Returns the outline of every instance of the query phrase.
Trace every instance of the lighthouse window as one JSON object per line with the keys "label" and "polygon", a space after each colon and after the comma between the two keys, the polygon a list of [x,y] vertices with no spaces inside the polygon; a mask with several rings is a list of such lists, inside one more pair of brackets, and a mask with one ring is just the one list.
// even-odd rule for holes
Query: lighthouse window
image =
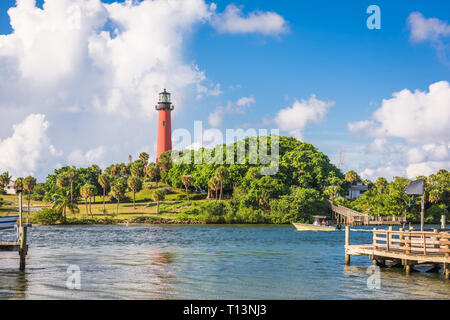
{"label": "lighthouse window", "polygon": [[163,121],[163,126],[166,126],[166,121]]}

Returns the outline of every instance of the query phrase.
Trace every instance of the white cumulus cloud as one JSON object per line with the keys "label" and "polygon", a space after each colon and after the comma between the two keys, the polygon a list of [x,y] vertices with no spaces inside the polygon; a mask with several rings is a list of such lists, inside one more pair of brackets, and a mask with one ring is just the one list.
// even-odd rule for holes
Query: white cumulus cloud
{"label": "white cumulus cloud", "polygon": [[335,105],[335,102],[331,101],[324,101],[317,99],[314,94],[307,100],[302,100],[300,101],[296,100],[292,106],[279,111],[275,118],[275,122],[281,131],[285,131],[299,139],[303,139],[303,131],[308,124],[319,124],[324,120],[328,112],[329,108]]}
{"label": "white cumulus cloud", "polygon": [[34,175],[39,173],[43,166],[47,165],[49,161],[59,156],[60,154],[51,143],[47,131],[50,125],[43,114],[31,114],[23,121],[13,126],[13,132],[11,136],[3,140],[0,140],[0,172],[9,171],[12,175],[14,179],[20,176]]}
{"label": "white cumulus cloud", "polygon": [[419,175],[428,175],[441,169],[450,169],[450,132],[449,128],[450,120],[450,84],[446,81],[441,81],[430,85],[428,91],[417,90],[413,92],[407,89],[394,93],[390,99],[384,99],[380,108],[374,112],[371,119],[349,124],[348,129],[352,132],[362,132],[375,140],[367,147],[368,152],[385,154],[382,160],[375,164],[366,173],[370,176],[370,172],[375,173],[385,167],[387,162],[396,163],[390,167],[395,169],[397,174],[413,178]]}
{"label": "white cumulus cloud", "polygon": [[410,36],[411,40],[417,42],[421,42],[427,40],[436,40],[440,37],[444,36],[450,36],[450,27],[447,22],[441,20],[437,18],[425,18],[422,13],[418,12],[414,12],[409,15],[407,22],[409,27],[411,31]]}
{"label": "white cumulus cloud", "polygon": [[447,57],[448,51],[448,38],[450,35],[450,25],[445,21],[435,18],[425,18],[421,12],[414,12],[409,15],[407,22],[410,32],[410,38],[411,42],[415,43],[428,42],[435,49],[440,60],[443,64],[450,65]]}
{"label": "white cumulus cloud", "polygon": [[285,19],[275,12],[266,12],[256,11],[249,13],[247,17],[243,16],[242,8],[231,4],[226,7],[225,12],[214,15],[212,19],[212,24],[219,32],[224,33],[240,34],[245,33],[260,33],[264,35],[279,35],[287,32],[289,28]]}
{"label": "white cumulus cloud", "polygon": [[[216,6],[203,0],[148,0],[105,3],[99,0],[44,0],[41,10],[34,0],[21,0],[8,10],[12,32],[0,36],[0,113],[9,115],[0,119],[0,139],[8,137],[10,128],[31,114],[42,114],[52,125],[50,132],[52,144],[62,150],[67,158],[55,160],[40,171],[38,159],[25,167],[21,161],[8,161],[6,167],[17,172],[42,172],[41,179],[58,166],[68,164],[72,161],[80,164],[94,161],[125,162],[129,154],[137,154],[143,145],[153,145],[156,137],[155,121],[157,113],[154,108],[158,93],[165,87],[171,92],[176,111],[173,117],[182,116],[191,96],[199,98],[222,95],[220,84],[208,79],[204,70],[186,56],[187,41],[200,25],[209,23],[222,13],[216,13]],[[243,19],[253,20],[258,17],[275,17],[274,13],[256,12]],[[93,157],[93,153],[104,153],[101,159]],[[145,150],[152,155],[154,150]],[[273,34],[267,30],[263,33]]]}
{"label": "white cumulus cloud", "polygon": [[244,114],[247,108],[256,103],[256,99],[252,96],[247,97],[243,97],[238,99],[235,103],[228,101],[226,106],[218,106],[214,111],[209,114],[208,118],[208,122],[210,126],[216,128],[221,126],[226,117],[226,116],[236,114]]}

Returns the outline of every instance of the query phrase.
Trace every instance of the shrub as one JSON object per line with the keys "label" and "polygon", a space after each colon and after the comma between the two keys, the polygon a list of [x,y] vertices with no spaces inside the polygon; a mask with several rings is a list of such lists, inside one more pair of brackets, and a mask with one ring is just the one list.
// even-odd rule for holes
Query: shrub
{"label": "shrub", "polygon": [[449,213],[445,204],[435,204],[430,207],[430,208],[426,210],[425,215],[425,222],[428,223],[439,223],[440,220],[442,215],[446,215]]}
{"label": "shrub", "polygon": [[182,214],[191,215],[196,215],[200,214],[200,210],[197,208],[189,208],[184,210],[183,209]]}
{"label": "shrub", "polygon": [[62,220],[62,213],[50,208],[44,208],[39,211],[33,215],[33,219],[36,223],[43,224],[47,225],[56,224],[57,222]]}
{"label": "shrub", "polygon": [[46,192],[43,184],[37,184],[34,189],[31,195],[31,199],[35,201],[41,201],[44,199]]}

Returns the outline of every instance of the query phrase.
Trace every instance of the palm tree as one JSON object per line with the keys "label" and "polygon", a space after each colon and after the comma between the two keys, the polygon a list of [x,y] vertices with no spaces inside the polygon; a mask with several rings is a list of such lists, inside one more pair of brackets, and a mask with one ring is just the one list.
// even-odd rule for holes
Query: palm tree
{"label": "palm tree", "polygon": [[218,199],[222,200],[223,196],[223,183],[225,179],[226,179],[228,175],[228,171],[227,170],[224,166],[221,166],[216,170],[215,175],[220,184],[220,198]]}
{"label": "palm tree", "polygon": [[184,175],[180,177],[183,184],[185,187],[186,191],[186,195],[189,200],[188,192],[188,189],[190,186],[192,182],[193,178],[191,175]]}
{"label": "palm tree", "polygon": [[[91,198],[96,196],[97,192],[97,189],[94,185],[90,184],[89,183],[87,189],[88,187],[89,201],[89,211],[92,217],[94,217],[92,211],[92,203]],[[94,200],[95,202],[95,197]]]}
{"label": "palm tree", "polygon": [[9,172],[5,172],[1,175],[0,176],[0,188],[4,188],[8,186],[11,181],[11,175],[10,177]]}
{"label": "palm tree", "polygon": [[219,182],[217,178],[218,177],[213,176],[209,181],[208,183],[208,187],[213,191],[215,191],[215,197],[216,201],[218,200],[218,196]]}
{"label": "palm tree", "polygon": [[20,193],[23,192],[23,178],[20,177],[16,179],[14,183],[14,188],[16,192],[16,193]]}
{"label": "palm tree", "polygon": [[132,176],[128,178],[127,182],[128,186],[133,192],[133,205],[134,209],[136,209],[135,204],[135,193],[140,191],[142,187],[142,180],[134,176]]}
{"label": "palm tree", "polygon": [[353,185],[355,183],[361,180],[357,173],[353,170],[350,171],[348,171],[345,175],[345,180],[351,184]]}
{"label": "palm tree", "polygon": [[140,152],[139,159],[141,160],[145,167],[146,166],[147,166],[149,158],[149,156],[146,152],[142,152],[141,154]]}
{"label": "palm tree", "polygon": [[102,173],[98,178],[98,182],[102,188],[103,190],[103,210],[105,211],[106,209],[105,204],[105,200],[106,190],[109,186],[111,181],[110,176],[105,173]]}
{"label": "palm tree", "polygon": [[119,178],[112,184],[111,189],[111,193],[113,197],[117,200],[116,214],[118,214],[119,207],[120,203],[120,200],[124,199],[125,197],[126,190],[127,186],[125,178]]}
{"label": "palm tree", "polygon": [[88,206],[87,199],[88,199],[90,194],[89,190],[89,186],[87,183],[80,188],[80,193],[82,197],[85,201],[86,213],[86,217],[88,214]]}
{"label": "palm tree", "polygon": [[111,174],[112,178],[116,177],[118,173],[119,169],[118,165],[113,165],[111,168]]}
{"label": "palm tree", "polygon": [[36,185],[36,179],[30,175],[23,180],[23,191],[27,192],[28,196],[28,216],[30,212],[30,202],[31,194],[34,189]]}
{"label": "palm tree", "polygon": [[65,188],[69,185],[69,181],[67,176],[65,172],[64,172],[60,174],[56,177],[56,184],[58,187],[62,189]]}
{"label": "palm tree", "polygon": [[73,184],[76,180],[78,175],[77,174],[76,170],[73,168],[66,172],[66,176],[69,184],[70,186],[70,201],[73,202]]}
{"label": "palm tree", "polygon": [[161,189],[157,189],[152,193],[152,197],[155,202],[157,202],[157,214],[159,214],[160,210],[160,202],[165,200],[165,194]]}
{"label": "palm tree", "polygon": [[146,171],[147,176],[150,178],[150,181],[155,181],[156,183],[156,187],[158,187],[158,182],[160,175],[160,169],[156,164],[152,163],[147,166]]}
{"label": "palm tree", "polygon": [[132,176],[140,178],[144,176],[145,168],[145,167],[144,163],[140,160],[136,160],[136,161],[132,163],[130,167],[130,171]]}
{"label": "palm tree", "polygon": [[63,221],[66,222],[66,211],[68,208],[71,213],[75,213],[79,211],[79,209],[76,203],[77,202],[74,202],[70,201],[70,191],[63,189],[62,188],[59,192],[54,195],[55,200],[53,205],[53,209],[54,209],[59,213],[63,213]]}

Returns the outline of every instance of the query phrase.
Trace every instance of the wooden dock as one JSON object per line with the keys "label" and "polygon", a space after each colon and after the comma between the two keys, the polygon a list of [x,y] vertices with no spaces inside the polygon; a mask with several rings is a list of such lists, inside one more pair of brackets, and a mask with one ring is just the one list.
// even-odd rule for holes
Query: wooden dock
{"label": "wooden dock", "polygon": [[371,216],[367,213],[362,213],[342,206],[333,204],[331,201],[328,201],[330,210],[334,216],[338,224],[344,225],[357,226],[385,225],[403,225],[407,223],[406,216],[397,217],[395,216]]}
{"label": "wooden dock", "polygon": [[27,235],[28,228],[31,227],[31,224],[23,224],[22,219],[22,193],[19,193],[19,216],[18,225],[16,225],[17,231],[16,241],[10,242],[0,242],[0,251],[17,251],[19,254],[20,263],[19,267],[21,271],[25,270],[26,264],[26,257],[28,252]]}
{"label": "wooden dock", "polygon": [[438,272],[443,267],[446,280],[450,278],[450,233],[448,230],[418,231],[411,230],[407,231],[400,230],[394,232],[390,226],[389,230],[373,230],[373,244],[353,245],[350,244],[350,227],[347,225],[345,240],[345,264],[350,265],[350,255],[360,255],[369,256],[373,263],[381,267],[403,267],[408,275],[412,271],[414,266],[421,265],[428,265],[432,268],[427,272]]}

